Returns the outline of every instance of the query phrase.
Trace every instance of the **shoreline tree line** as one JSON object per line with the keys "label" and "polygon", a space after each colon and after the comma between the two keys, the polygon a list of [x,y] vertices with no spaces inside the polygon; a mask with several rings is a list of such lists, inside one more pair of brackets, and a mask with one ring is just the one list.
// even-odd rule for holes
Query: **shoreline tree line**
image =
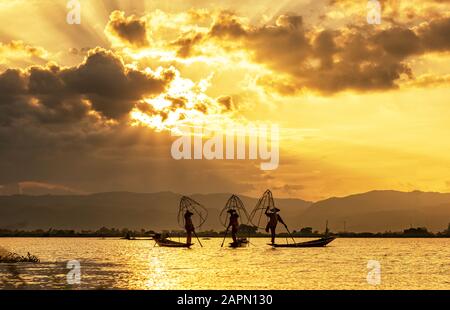
{"label": "shoreline tree line", "polygon": [[[96,230],[51,229],[46,230],[40,229],[32,230],[0,229],[0,237],[96,237],[105,238],[109,237],[126,238],[151,238],[157,231],[145,229],[136,230],[125,228],[111,228],[103,227]],[[371,232],[353,232],[347,231],[335,232],[329,231],[325,233],[321,233],[311,227],[306,227],[292,231],[292,235],[296,237],[319,237],[327,235],[350,238],[358,238],[356,237],[368,238],[372,237],[379,238],[423,237],[450,237],[450,222],[447,228],[440,232],[434,233],[430,231],[425,227],[413,227],[395,232],[389,231],[373,233]],[[268,237],[267,233],[258,232],[257,227],[243,224],[241,224],[239,230],[239,235],[243,237]],[[197,232],[199,237],[220,237],[224,235],[226,231],[206,230]],[[185,237],[187,232],[180,230],[163,230],[162,233],[173,237]],[[286,232],[277,233],[277,237],[287,237],[290,235]]]}

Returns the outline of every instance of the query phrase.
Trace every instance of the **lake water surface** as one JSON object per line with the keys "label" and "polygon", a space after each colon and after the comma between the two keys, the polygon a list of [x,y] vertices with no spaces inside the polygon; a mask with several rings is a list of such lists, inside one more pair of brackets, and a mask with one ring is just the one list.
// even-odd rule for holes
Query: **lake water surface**
{"label": "lake water surface", "polygon": [[[252,238],[250,247],[235,249],[225,247],[221,249],[222,238],[202,240],[204,248],[199,247],[198,242],[190,249],[164,248],[157,247],[152,240],[133,241],[110,239],[78,238],[0,238],[0,247],[21,254],[32,253],[41,259],[41,264],[0,264],[0,288],[69,289],[308,289],[450,289],[450,239],[386,239],[338,238],[324,248],[294,248],[274,249],[266,244],[268,239]],[[81,268],[81,284],[67,284],[67,261],[79,260]],[[380,265],[380,284],[369,284],[367,278],[368,272],[374,272],[373,267],[368,268],[368,260],[378,261]],[[298,238],[298,242],[308,240]]]}

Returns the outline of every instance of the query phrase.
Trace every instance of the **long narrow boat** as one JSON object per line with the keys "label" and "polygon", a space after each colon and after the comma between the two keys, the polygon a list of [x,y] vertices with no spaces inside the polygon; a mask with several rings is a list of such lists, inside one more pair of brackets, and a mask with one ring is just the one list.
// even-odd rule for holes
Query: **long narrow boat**
{"label": "long narrow boat", "polygon": [[247,238],[239,238],[241,239],[237,239],[237,242],[233,242],[229,243],[229,247],[234,248],[240,247],[244,247],[248,245],[248,241]]}
{"label": "long narrow boat", "polygon": [[323,238],[300,243],[282,244],[268,244],[274,247],[292,248],[311,247],[324,247],[335,239],[335,237],[325,237]]}
{"label": "long narrow boat", "polygon": [[165,247],[184,248],[188,248],[194,244],[192,243],[190,244],[178,242],[167,239],[160,239],[154,238],[155,242],[161,247]]}

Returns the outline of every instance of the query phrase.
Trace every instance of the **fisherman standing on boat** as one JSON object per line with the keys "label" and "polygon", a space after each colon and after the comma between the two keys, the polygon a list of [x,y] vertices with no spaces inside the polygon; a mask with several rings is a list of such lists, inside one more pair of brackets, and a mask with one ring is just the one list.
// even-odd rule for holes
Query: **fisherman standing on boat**
{"label": "fisherman standing on boat", "polygon": [[269,205],[266,209],[265,213],[269,220],[266,227],[265,231],[269,233],[269,229],[271,233],[271,241],[273,245],[275,243],[276,227],[279,221],[280,222],[285,226],[287,226],[286,225],[279,214],[277,213],[281,210],[275,207],[269,210]]}
{"label": "fisherman standing on boat", "polygon": [[187,244],[191,244],[192,234],[195,231],[194,226],[192,221],[192,217],[193,213],[188,210],[187,209],[184,215],[185,223],[185,227],[187,235]]}
{"label": "fisherman standing on boat", "polygon": [[238,220],[239,216],[236,210],[234,209],[232,209],[227,211],[230,215],[229,224],[227,228],[227,231],[230,227],[232,228],[231,231],[232,239],[234,243],[237,243],[237,234],[239,226],[239,222]]}

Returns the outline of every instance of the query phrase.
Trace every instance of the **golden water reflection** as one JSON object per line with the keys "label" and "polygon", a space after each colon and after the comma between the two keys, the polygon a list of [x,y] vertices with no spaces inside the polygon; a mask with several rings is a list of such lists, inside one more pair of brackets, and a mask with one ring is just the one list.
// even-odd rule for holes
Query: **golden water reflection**
{"label": "golden water reflection", "polygon": [[[252,245],[246,248],[234,249],[220,247],[221,239],[202,240],[203,248],[196,245],[191,249],[162,248],[154,246],[152,241],[133,241],[110,239],[65,238],[0,238],[0,246],[19,253],[31,252],[41,258],[42,263],[37,265],[29,264],[15,265],[13,274],[10,266],[0,264],[0,286],[25,288],[122,289],[386,289],[450,289],[450,239],[337,239],[325,248],[289,249],[273,249],[266,245],[267,239],[251,239]],[[66,280],[67,271],[65,264],[69,260],[80,260],[82,277],[80,285],[67,285]],[[367,281],[367,264],[368,260],[378,260],[381,265],[381,285],[371,285]]]}

